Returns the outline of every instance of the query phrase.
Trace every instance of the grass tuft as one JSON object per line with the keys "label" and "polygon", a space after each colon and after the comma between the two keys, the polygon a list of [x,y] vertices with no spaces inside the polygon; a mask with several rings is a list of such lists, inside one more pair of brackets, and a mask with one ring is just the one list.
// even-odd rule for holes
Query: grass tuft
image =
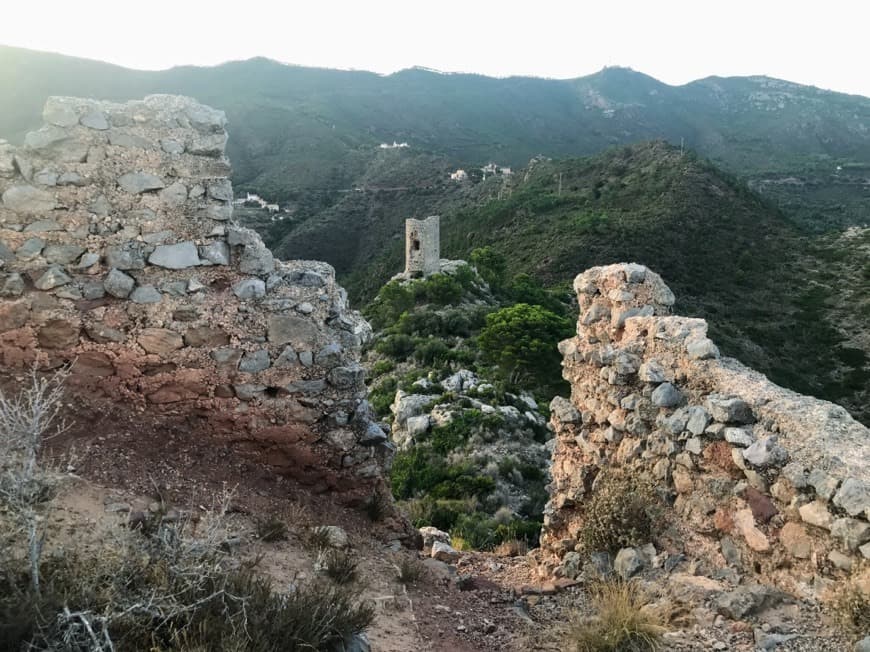
{"label": "grass tuft", "polygon": [[310,529],[305,540],[306,547],[311,551],[317,554],[330,548],[332,544],[332,538],[329,530],[323,527],[315,527]]}
{"label": "grass tuft", "polygon": [[529,551],[529,547],[526,541],[519,539],[515,539],[511,540],[505,541],[495,546],[494,552],[497,556],[506,557],[517,557],[526,555]]}
{"label": "grass tuft", "polygon": [[342,585],[350,584],[356,581],[358,577],[358,562],[353,556],[351,552],[344,550],[331,549],[322,551],[318,556],[317,565],[323,573],[337,584]]}
{"label": "grass tuft", "polygon": [[589,590],[590,600],[597,611],[594,617],[576,620],[566,635],[566,648],[572,652],[655,652],[663,649],[661,637],[665,630],[663,617],[656,611],[645,607],[644,595],[637,582],[603,582],[592,585]]}
{"label": "grass tuft", "polygon": [[365,503],[364,508],[367,515],[372,522],[377,522],[382,520],[389,512],[390,502],[386,495],[379,490],[376,490]]}
{"label": "grass tuft", "polygon": [[397,570],[397,579],[399,583],[405,586],[415,584],[420,578],[423,572],[423,566],[417,559],[410,557],[404,556],[396,566]]}
{"label": "grass tuft", "polygon": [[272,542],[285,541],[288,539],[288,528],[286,523],[275,515],[266,519],[258,519],[256,523],[256,529],[257,537],[261,540],[268,543]]}

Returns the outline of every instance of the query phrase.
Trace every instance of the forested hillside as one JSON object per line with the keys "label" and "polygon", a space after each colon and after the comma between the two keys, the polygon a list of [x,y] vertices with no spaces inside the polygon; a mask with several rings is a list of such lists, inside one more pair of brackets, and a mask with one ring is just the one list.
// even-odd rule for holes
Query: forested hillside
{"label": "forested hillside", "polygon": [[[661,273],[677,295],[677,313],[708,318],[713,336],[726,354],[735,356],[787,387],[840,402],[866,420],[864,394],[870,381],[866,337],[855,334],[865,329],[869,298],[858,289],[866,285],[866,251],[859,236],[841,240],[811,240],[778,208],[709,163],[662,141],[612,149],[592,158],[537,162],[500,190],[502,197],[482,198],[442,215],[442,252],[448,258],[466,258],[474,248],[489,246],[507,261],[510,274],[528,274],[549,286],[567,285],[583,269],[616,261],[639,262]],[[370,297],[390,274],[401,267],[401,243],[396,241],[373,264],[357,268],[347,281],[357,296]],[[846,279],[849,292],[837,289],[837,279]],[[863,263],[847,275],[844,269],[863,259]]]}

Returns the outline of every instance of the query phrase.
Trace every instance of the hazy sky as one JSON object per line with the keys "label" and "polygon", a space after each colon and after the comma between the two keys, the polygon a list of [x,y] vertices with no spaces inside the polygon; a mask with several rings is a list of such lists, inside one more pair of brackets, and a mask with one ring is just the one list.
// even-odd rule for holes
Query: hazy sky
{"label": "hazy sky", "polygon": [[870,5],[866,0],[693,0],[594,0],[525,0],[463,0],[359,0],[350,2],[281,0],[148,0],[142,3],[125,0],[46,0],[23,2],[5,1],[0,22],[0,43],[98,59],[137,68],[158,69],[183,64],[209,65],[258,55],[301,65],[363,69],[386,73],[416,65],[448,71],[476,72],[494,76],[525,75],[568,78],[592,73],[607,65],[629,66],[675,85],[706,76],[763,74],[840,91],[870,95],[870,49],[867,36]]}

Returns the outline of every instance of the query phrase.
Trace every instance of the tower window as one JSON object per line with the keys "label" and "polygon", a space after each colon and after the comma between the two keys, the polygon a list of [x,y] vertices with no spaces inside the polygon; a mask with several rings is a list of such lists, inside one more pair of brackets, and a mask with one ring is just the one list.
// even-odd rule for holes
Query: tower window
{"label": "tower window", "polygon": [[415,239],[412,246],[413,250],[418,251],[420,250],[421,246],[420,241]]}

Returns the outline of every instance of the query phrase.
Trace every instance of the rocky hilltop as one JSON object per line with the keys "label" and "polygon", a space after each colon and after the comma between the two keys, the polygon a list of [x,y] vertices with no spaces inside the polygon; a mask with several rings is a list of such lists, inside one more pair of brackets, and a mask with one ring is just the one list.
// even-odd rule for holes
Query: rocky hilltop
{"label": "rocky hilltop", "polygon": [[[850,417],[843,407],[785,390],[732,359],[720,357],[717,346],[708,338],[706,321],[670,315],[675,297],[659,276],[641,265],[624,264],[593,268],[576,277],[574,285],[580,308],[576,336],[561,343],[564,376],[571,384],[571,399],[555,398],[552,404],[552,423],[556,433],[550,501],[546,509],[542,543],[544,572],[575,577],[582,571],[583,534],[597,516],[591,512],[605,476],[621,471],[650,483],[668,507],[650,538],[665,556],[680,555],[699,560],[709,572],[730,567],[804,595],[818,596],[832,578],[841,579],[870,556],[870,431]],[[631,575],[654,561],[644,550],[622,549],[615,560],[624,574]]]}
{"label": "rocky hilltop", "polygon": [[70,388],[84,404],[101,401],[192,430],[270,465],[278,472],[321,490],[338,490],[350,499],[368,495],[379,486],[392,449],[384,432],[374,423],[366,397],[360,350],[372,333],[366,321],[350,307],[330,265],[314,261],[276,261],[256,233],[233,222],[231,168],[223,152],[227,139],[225,113],[180,96],[156,95],[121,104],[66,97],[50,97],[43,112],[44,126],[27,134],[22,148],[0,142],[0,362],[8,375],[34,364],[44,369],[71,366]]}

